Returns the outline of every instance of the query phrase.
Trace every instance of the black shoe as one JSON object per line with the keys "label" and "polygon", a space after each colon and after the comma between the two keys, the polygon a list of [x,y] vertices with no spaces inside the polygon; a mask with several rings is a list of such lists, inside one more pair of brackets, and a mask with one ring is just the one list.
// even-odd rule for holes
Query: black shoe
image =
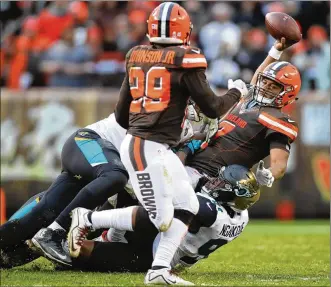
{"label": "black shoe", "polygon": [[72,261],[67,248],[66,247],[66,231],[57,229],[58,230],[53,230],[49,228],[43,228],[32,238],[32,242],[34,246],[41,250],[46,258],[59,263],[70,266],[72,265]]}

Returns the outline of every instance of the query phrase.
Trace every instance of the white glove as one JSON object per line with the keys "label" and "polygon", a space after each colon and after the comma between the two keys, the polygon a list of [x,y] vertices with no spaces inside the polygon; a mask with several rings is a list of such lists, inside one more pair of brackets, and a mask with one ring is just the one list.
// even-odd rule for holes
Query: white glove
{"label": "white glove", "polygon": [[235,88],[240,91],[242,97],[244,97],[248,94],[248,90],[245,83],[241,80],[239,79],[234,81],[231,79],[229,79],[228,82],[228,90]]}
{"label": "white glove", "polygon": [[271,187],[274,181],[274,178],[271,171],[269,169],[265,169],[264,166],[264,162],[265,161],[261,160],[258,165],[258,167],[256,173],[256,177],[257,181],[260,185],[264,185],[268,187]]}
{"label": "white glove", "polygon": [[189,104],[187,107],[186,114],[186,118],[191,121],[199,122],[200,120],[200,118],[199,113],[198,113],[193,105]]}
{"label": "white glove", "polygon": [[188,119],[187,118],[184,122],[182,129],[182,130],[179,143],[184,143],[192,139],[193,135],[194,135],[194,131],[192,125]]}

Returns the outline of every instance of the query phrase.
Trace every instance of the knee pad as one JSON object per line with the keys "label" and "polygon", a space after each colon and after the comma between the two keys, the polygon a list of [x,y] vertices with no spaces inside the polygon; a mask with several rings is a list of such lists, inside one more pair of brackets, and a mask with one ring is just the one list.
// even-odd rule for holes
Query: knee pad
{"label": "knee pad", "polygon": [[160,232],[164,232],[168,230],[171,225],[173,218],[174,214],[174,210],[173,207],[170,211],[170,209],[165,212],[163,210],[162,214],[157,213],[156,219],[153,222]]}
{"label": "knee pad", "polygon": [[192,220],[193,220],[194,214],[189,211],[185,210],[175,210],[174,213],[174,217],[178,219],[184,223],[185,225],[189,226]]}

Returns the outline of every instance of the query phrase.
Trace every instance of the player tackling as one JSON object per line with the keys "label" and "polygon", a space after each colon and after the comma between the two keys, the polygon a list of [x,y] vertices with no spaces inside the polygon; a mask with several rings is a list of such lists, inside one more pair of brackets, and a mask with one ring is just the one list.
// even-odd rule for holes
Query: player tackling
{"label": "player tackling", "polygon": [[[211,89],[206,79],[205,72],[207,65],[205,57],[201,54],[200,49],[190,47],[189,43],[192,26],[189,15],[180,5],[170,2],[166,2],[159,5],[151,14],[148,21],[148,37],[151,45],[137,46],[131,49],[126,57],[126,75],[120,91],[120,96],[115,112],[116,118],[119,124],[128,131],[121,146],[121,159],[129,174],[134,191],[139,201],[148,212],[153,223],[162,234],[151,269],[146,273],[145,284],[192,284],[170,273],[170,263],[194,215],[198,212],[199,203],[190,182],[184,166],[170,148],[178,142],[181,132],[181,124],[188,99],[191,97],[208,117],[215,118],[229,110],[247,91],[245,84],[239,80],[235,81],[228,92],[221,97],[217,97]],[[78,223],[73,222],[73,227],[76,223],[78,228],[73,228],[69,234],[69,246],[72,257],[79,254],[80,247],[75,240],[79,231]],[[133,211],[128,208],[127,211],[130,215]]]}

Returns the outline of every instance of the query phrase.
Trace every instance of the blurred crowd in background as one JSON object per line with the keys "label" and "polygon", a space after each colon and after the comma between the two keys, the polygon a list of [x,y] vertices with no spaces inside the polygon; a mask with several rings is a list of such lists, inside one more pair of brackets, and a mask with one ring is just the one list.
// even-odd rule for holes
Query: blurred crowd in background
{"label": "blurred crowd in background", "polygon": [[[0,17],[1,31],[1,85],[13,89],[25,89],[31,87],[49,86],[54,87],[84,87],[103,86],[120,87],[125,70],[124,61],[126,53],[135,45],[148,44],[146,33],[146,21],[150,13],[160,2],[154,1],[108,2],[56,1],[1,1]],[[296,19],[302,31],[303,40],[286,51],[283,55],[283,59],[289,61],[298,67],[302,74],[303,90],[328,90],[330,83],[330,44],[329,40],[330,26],[330,1],[303,1],[269,2],[251,1],[229,2],[176,1],[186,9],[194,26],[190,45],[201,47],[208,61],[207,75],[210,83],[216,88],[226,88],[228,79],[242,78],[245,82],[250,82],[253,73],[266,56],[274,41],[265,29],[264,18],[268,12],[285,12]]]}

